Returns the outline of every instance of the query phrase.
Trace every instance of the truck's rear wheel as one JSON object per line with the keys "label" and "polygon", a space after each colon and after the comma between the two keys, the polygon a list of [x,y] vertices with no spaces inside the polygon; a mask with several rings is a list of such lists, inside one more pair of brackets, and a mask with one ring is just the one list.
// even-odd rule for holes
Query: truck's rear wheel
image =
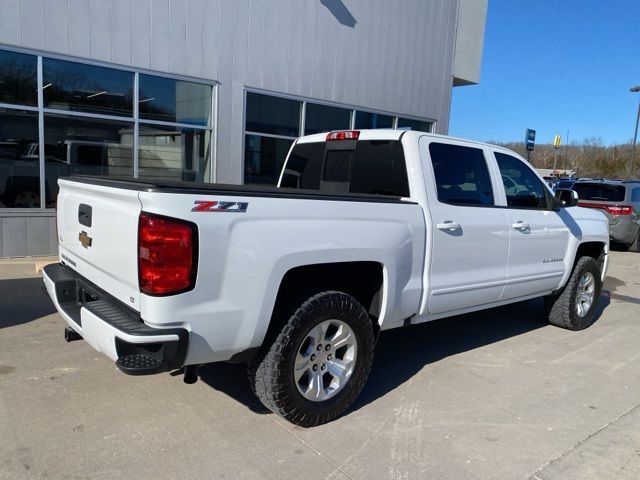
{"label": "truck's rear wheel", "polygon": [[571,330],[582,330],[594,324],[597,305],[601,290],[601,271],[595,258],[585,256],[578,259],[571,275],[563,290],[559,293],[545,298],[545,305],[549,323],[559,327]]}
{"label": "truck's rear wheel", "polygon": [[309,427],[330,421],[344,412],[359,395],[369,374],[373,358],[374,334],[370,318],[360,303],[351,296],[341,292],[327,291],[313,296],[304,302],[291,317],[273,342],[265,346],[249,366],[249,380],[254,391],[263,404],[273,412],[300,426]]}

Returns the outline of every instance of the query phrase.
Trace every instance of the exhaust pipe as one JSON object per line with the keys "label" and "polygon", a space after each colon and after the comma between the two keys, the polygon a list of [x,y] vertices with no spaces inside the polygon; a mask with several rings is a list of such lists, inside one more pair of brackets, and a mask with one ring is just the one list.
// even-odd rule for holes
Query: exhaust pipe
{"label": "exhaust pipe", "polygon": [[183,379],[184,383],[189,384],[193,384],[197,382],[198,378],[198,371],[199,365],[188,365],[184,367],[184,375]]}

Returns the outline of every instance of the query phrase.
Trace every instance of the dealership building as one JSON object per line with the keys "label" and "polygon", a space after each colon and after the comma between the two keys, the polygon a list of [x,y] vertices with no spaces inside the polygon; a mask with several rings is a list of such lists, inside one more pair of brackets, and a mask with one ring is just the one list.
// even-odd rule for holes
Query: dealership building
{"label": "dealership building", "polygon": [[123,176],[135,178],[161,178],[198,182],[275,184],[283,162],[294,139],[301,135],[339,129],[396,128],[447,134],[452,88],[478,83],[488,0],[144,0],[0,0],[0,257],[56,254],[55,204],[58,177],[74,174]]}

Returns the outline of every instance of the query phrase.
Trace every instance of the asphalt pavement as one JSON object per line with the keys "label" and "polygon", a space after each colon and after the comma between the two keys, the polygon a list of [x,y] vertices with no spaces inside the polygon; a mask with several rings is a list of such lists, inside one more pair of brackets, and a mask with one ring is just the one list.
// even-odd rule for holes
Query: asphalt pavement
{"label": "asphalt pavement", "polygon": [[543,324],[542,301],[536,300],[383,333],[378,344],[372,374],[359,400],[346,415],[327,425],[309,429],[295,427],[264,409],[252,396],[241,365],[216,364],[203,367],[198,383],[186,386],[180,376],[160,375],[133,378],[120,373],[112,362],[82,341],[66,344],[63,339],[64,322],[54,310],[31,260],[0,260],[0,479],[393,479],[513,479],[517,480],[640,479],[640,254],[613,252],[596,324],[583,332],[571,332]]}

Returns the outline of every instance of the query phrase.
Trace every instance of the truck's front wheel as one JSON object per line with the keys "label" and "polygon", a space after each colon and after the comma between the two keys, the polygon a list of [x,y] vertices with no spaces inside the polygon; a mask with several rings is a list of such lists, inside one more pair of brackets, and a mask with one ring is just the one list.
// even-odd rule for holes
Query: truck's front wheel
{"label": "truck's front wheel", "polygon": [[351,296],[341,292],[327,291],[313,296],[304,302],[290,318],[277,337],[271,344],[265,346],[249,366],[249,379],[256,394],[263,404],[273,412],[300,426],[309,427],[330,421],[344,412],[359,395],[369,374],[373,358],[374,334],[370,318],[360,303]]}
{"label": "truck's front wheel", "polygon": [[549,322],[553,325],[572,330],[579,330],[589,327],[596,319],[596,311],[602,285],[601,278],[601,273],[598,263],[594,258],[585,256],[578,259],[571,275],[563,290],[558,294],[545,297],[545,306]]}

